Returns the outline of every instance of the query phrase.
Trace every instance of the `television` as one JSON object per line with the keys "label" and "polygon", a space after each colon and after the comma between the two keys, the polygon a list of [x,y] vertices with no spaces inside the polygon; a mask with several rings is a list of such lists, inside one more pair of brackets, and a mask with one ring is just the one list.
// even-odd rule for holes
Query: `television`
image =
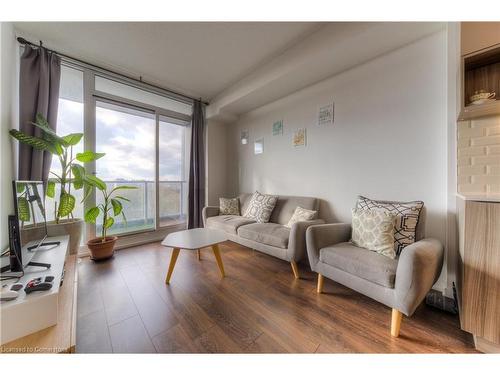
{"label": "television", "polygon": [[44,183],[41,181],[24,181],[16,180],[12,182],[14,206],[14,215],[9,215],[9,266],[2,264],[2,273],[9,270],[12,272],[23,272],[25,267],[32,266],[50,268],[50,264],[33,262],[32,259],[36,252],[40,250],[48,250],[59,245],[59,241],[47,241],[48,234],[47,229],[45,205],[45,194]]}

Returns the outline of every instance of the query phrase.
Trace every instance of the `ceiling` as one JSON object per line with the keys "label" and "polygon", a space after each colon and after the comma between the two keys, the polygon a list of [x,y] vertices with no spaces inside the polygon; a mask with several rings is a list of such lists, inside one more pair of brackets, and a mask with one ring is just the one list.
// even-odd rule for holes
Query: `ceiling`
{"label": "ceiling", "polygon": [[322,23],[288,22],[241,23],[231,22],[204,23],[200,22],[16,22],[15,26],[17,35],[34,42],[42,39],[44,46],[86,61],[121,73],[138,77],[142,76],[143,80],[181,92],[185,94],[209,100],[253,71],[259,66],[274,58],[290,47],[321,27]]}

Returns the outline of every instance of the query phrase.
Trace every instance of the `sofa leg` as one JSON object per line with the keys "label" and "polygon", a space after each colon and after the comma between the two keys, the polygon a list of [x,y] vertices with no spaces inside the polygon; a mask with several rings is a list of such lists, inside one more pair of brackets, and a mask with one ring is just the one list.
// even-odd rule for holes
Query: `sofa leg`
{"label": "sofa leg", "polygon": [[318,274],[317,289],[317,293],[320,294],[321,294],[323,289],[324,277],[319,272]]}
{"label": "sofa leg", "polygon": [[291,261],[291,265],[292,269],[295,279],[299,279],[299,272],[297,264],[295,261]]}
{"label": "sofa leg", "polygon": [[402,313],[396,309],[393,308],[392,311],[391,330],[391,336],[396,337],[400,336],[399,335],[402,318]]}

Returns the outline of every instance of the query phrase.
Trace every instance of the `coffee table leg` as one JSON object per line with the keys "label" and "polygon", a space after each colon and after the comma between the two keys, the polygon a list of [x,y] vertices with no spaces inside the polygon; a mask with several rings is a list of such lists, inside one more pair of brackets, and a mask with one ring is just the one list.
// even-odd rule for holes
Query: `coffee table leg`
{"label": "coffee table leg", "polygon": [[217,244],[211,246],[218,265],[220,272],[222,277],[225,277],[224,267],[220,253],[220,252],[219,248]]}
{"label": "coffee table leg", "polygon": [[174,248],[172,252],[171,258],[167,274],[165,283],[168,284],[170,283],[170,279],[174,269],[180,250],[179,248]]}
{"label": "coffee table leg", "polygon": [[198,261],[201,261],[201,253],[199,248],[197,251],[197,255]]}

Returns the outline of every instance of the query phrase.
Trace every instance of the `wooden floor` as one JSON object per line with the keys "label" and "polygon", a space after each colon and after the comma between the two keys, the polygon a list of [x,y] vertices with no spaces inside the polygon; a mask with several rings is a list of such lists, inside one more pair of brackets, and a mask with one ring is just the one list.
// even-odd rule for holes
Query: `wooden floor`
{"label": "wooden floor", "polygon": [[157,243],[119,251],[112,260],[96,264],[87,258],[81,259],[79,266],[77,340],[76,351],[82,353],[98,352],[223,353],[315,353],[399,353],[403,352],[426,353],[455,353],[474,352],[471,335],[459,330],[458,317],[422,305],[411,319],[403,318],[400,338],[391,338],[389,331],[391,310],[387,307],[329,280],[325,280],[324,294],[316,295],[316,276],[305,266],[299,266],[303,279],[295,280],[288,263],[227,241],[220,246],[227,276],[221,279],[213,254],[209,249],[202,250],[202,261],[197,261],[196,252],[181,250],[169,287],[164,282],[171,251]]}

